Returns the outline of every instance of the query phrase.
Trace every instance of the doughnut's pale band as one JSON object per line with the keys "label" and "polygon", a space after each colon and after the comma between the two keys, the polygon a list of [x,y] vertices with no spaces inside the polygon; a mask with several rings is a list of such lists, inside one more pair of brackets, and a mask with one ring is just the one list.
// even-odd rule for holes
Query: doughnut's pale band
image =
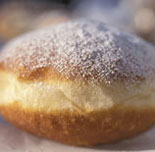
{"label": "doughnut's pale band", "polygon": [[[142,85],[141,88],[137,88],[132,89],[132,92],[126,91],[118,87],[115,91],[108,89],[101,85],[85,85],[85,86],[71,82],[59,82],[54,81],[50,83],[46,82],[26,82],[18,80],[13,74],[9,74],[4,72],[0,72],[1,77],[0,78],[0,104],[10,104],[16,101],[21,102],[23,106],[37,108],[46,108],[46,110],[67,110],[65,109],[75,110],[76,107],[78,110],[91,111],[96,110],[108,109],[116,105],[129,106],[134,106],[143,108],[148,107],[155,107],[155,95],[154,90],[150,90],[146,85]],[[140,90],[136,94],[136,90]]]}

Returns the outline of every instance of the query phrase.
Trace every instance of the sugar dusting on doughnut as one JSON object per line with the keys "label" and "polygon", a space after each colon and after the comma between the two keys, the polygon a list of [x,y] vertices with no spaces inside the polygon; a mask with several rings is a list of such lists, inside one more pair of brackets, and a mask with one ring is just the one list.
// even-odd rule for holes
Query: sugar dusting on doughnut
{"label": "sugar dusting on doughnut", "polygon": [[81,19],[72,21],[51,27],[38,31],[33,32],[20,37],[9,43],[3,50],[3,52],[0,58],[0,61],[3,62],[5,67],[9,66],[13,71],[18,71],[22,67],[26,68],[30,72],[39,68],[50,68],[54,69],[64,76],[68,79],[72,78],[79,79],[89,80],[89,82],[103,82],[107,84],[117,81],[124,81],[122,80],[133,82],[144,79],[148,76],[154,76],[155,62],[154,60],[155,56],[155,51],[154,47],[144,41],[129,34],[125,34],[101,22],[93,20],[88,20]]}

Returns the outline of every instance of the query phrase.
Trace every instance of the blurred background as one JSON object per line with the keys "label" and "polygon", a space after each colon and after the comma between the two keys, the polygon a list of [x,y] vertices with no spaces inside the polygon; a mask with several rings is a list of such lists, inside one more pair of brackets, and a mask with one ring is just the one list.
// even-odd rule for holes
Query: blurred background
{"label": "blurred background", "polygon": [[81,17],[92,18],[100,20],[108,23],[124,31],[130,32],[140,36],[142,38],[151,43],[155,46],[155,0],[0,0],[0,47],[11,39],[26,32],[37,29],[43,28],[49,26],[55,25],[70,20]]}

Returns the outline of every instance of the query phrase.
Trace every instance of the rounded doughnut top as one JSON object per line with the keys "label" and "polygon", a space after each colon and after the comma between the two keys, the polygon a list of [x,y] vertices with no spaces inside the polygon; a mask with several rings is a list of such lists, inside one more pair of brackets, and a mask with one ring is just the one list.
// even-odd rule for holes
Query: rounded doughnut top
{"label": "rounded doughnut top", "polygon": [[30,33],[15,39],[7,45],[5,47],[2,52],[0,57],[1,69],[2,69],[14,72],[20,77],[24,79],[34,80],[45,79],[55,79],[76,80],[80,80],[85,82],[98,83],[112,84],[114,82],[124,82],[128,83],[133,82],[133,83],[147,79],[154,79],[155,73],[155,50],[153,46],[142,40],[130,34],[126,34],[119,31],[102,22],[100,22],[95,20],[79,19]]}

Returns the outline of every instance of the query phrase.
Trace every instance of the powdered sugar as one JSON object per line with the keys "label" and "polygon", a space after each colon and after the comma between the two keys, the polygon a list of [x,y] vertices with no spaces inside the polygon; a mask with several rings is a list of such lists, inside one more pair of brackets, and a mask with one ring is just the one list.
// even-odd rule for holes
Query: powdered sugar
{"label": "powdered sugar", "polygon": [[[67,78],[75,78],[87,80],[91,82],[105,82],[107,85],[115,81],[122,81],[129,77],[128,81],[134,82],[141,78],[145,78],[154,74],[155,64],[155,51],[154,47],[140,39],[128,34],[125,34],[103,23],[93,20],[88,20],[80,19],[78,20],[72,21],[51,27],[38,31],[33,32],[20,37],[13,41],[5,47],[1,56],[1,60],[7,65],[8,60],[13,63],[9,65],[12,69],[17,70],[21,67],[27,68],[31,71],[40,68],[49,67],[53,68],[64,75]],[[18,68],[13,64],[14,63],[18,64]]]}

